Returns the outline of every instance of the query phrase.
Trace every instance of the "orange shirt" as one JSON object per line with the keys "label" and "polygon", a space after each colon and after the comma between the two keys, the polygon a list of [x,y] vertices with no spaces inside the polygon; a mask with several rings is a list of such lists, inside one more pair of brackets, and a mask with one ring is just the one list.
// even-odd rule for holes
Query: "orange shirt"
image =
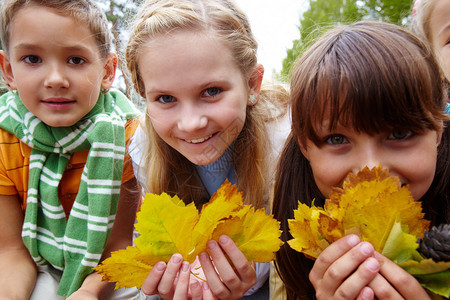
{"label": "orange shirt", "polygon": [[[14,135],[0,128],[0,195],[17,195],[21,201],[22,208],[25,212],[28,186],[28,178],[31,149],[29,146],[22,142]],[[81,180],[82,171],[86,162],[89,150],[84,150],[73,154],[68,164],[58,187],[58,195],[67,216],[69,216],[70,211],[75,200]],[[134,175],[131,160],[127,151],[125,155],[122,183],[126,182],[135,176]],[[126,144],[128,150],[129,139],[133,136],[138,124],[138,120],[132,119],[127,121],[125,128]]]}

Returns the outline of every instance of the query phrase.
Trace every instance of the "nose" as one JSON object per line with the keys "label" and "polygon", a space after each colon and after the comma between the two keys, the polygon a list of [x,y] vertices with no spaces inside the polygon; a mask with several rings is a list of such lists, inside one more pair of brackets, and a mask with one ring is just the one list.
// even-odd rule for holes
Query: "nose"
{"label": "nose", "polygon": [[181,111],[179,117],[177,124],[180,131],[188,132],[192,132],[203,128],[207,126],[208,120],[207,116],[205,116],[201,107],[194,105],[187,104]]}
{"label": "nose", "polygon": [[383,150],[374,143],[369,143],[362,145],[358,152],[355,156],[356,159],[352,170],[355,175],[357,173],[365,167],[371,169],[381,164],[382,167],[389,169],[389,162],[386,155],[385,155]]}
{"label": "nose", "polygon": [[62,66],[60,66],[56,63],[49,66],[47,72],[45,79],[45,87],[50,88],[65,88],[69,87],[69,82],[67,77]]}

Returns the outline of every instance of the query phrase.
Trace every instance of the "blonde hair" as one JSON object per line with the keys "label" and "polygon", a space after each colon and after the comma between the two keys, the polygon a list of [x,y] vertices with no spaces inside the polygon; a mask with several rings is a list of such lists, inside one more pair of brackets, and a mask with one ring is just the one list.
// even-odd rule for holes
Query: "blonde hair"
{"label": "blonde hair", "polygon": [[82,23],[87,25],[92,33],[98,45],[101,57],[104,58],[110,53],[111,49],[112,39],[107,19],[104,13],[98,5],[93,0],[2,0],[0,15],[0,37],[3,49],[8,53],[9,42],[10,38],[10,29],[11,23],[15,15],[20,9],[30,5],[36,5],[54,9],[62,15],[72,17]]}
{"label": "blonde hair", "polygon": [[440,56],[436,51],[433,46],[433,34],[431,30],[431,15],[436,5],[439,0],[416,0],[414,4],[412,14],[411,31],[420,38],[427,42],[432,49],[435,54],[436,58],[441,66],[442,76],[447,77],[448,81],[450,78],[449,70],[445,70],[444,65]]}
{"label": "blonde hair", "polygon": [[429,42],[431,42],[431,31],[430,27],[431,15],[435,5],[439,0],[416,0],[414,4],[412,15],[411,29],[413,32],[415,34]]}
{"label": "blonde hair", "polygon": [[[237,8],[233,2],[226,0],[154,0],[145,2],[137,15],[131,31],[125,55],[135,89],[145,99],[145,87],[140,74],[137,59],[141,51],[141,46],[163,34],[176,30],[186,30],[209,31],[214,33],[228,46],[233,58],[243,74],[244,79],[248,80],[257,67],[257,43],[253,35],[247,18],[243,12]],[[267,89],[263,88],[256,105],[247,107],[247,117],[242,130],[235,142],[233,161],[236,171],[238,189],[244,193],[245,202],[259,207],[263,206],[263,196],[267,193],[269,184],[269,172],[268,153],[270,144],[265,122],[286,112],[287,94],[286,90]],[[147,192],[158,193],[165,192],[171,194],[178,194],[186,203],[194,201],[198,205],[210,200],[195,170],[194,165],[183,156],[164,142],[155,131],[147,114],[143,123],[148,143],[144,149],[144,165],[142,169],[146,170],[147,186]],[[273,99],[279,99],[279,104],[273,103]]]}

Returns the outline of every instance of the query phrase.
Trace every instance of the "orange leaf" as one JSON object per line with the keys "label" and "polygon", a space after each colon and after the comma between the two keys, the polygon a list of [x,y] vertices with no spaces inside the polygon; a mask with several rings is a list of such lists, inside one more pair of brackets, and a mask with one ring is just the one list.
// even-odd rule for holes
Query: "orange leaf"
{"label": "orange leaf", "polygon": [[294,220],[289,220],[289,226],[293,239],[288,242],[292,248],[315,258],[331,243],[349,233],[356,233],[360,235],[361,239],[372,243],[376,251],[382,252],[387,239],[395,222],[401,223],[404,231],[422,238],[425,229],[429,227],[429,221],[423,219],[424,215],[421,211],[421,203],[415,201],[411,196],[407,186],[401,187],[399,179],[395,177],[390,177],[388,171],[379,166],[370,170],[366,167],[356,175],[350,173],[345,180],[342,188],[333,188],[329,198],[325,202],[324,208],[312,207],[307,209],[302,204],[294,213]]}

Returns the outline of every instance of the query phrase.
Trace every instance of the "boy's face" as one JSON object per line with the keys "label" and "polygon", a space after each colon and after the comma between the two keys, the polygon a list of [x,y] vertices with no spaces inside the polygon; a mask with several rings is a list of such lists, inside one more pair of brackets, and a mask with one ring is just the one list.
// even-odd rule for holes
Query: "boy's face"
{"label": "boy's face", "polygon": [[97,102],[101,87],[109,88],[114,79],[116,58],[113,54],[104,60],[100,56],[99,49],[91,32],[87,26],[70,17],[60,15],[50,8],[34,5],[30,5],[19,10],[12,20],[10,32],[9,58],[3,51],[1,63],[2,71],[10,87],[17,90],[22,101],[29,110],[47,125],[55,127],[70,126],[74,124],[89,112]]}
{"label": "boy's face", "polygon": [[435,6],[433,10],[430,15],[432,16],[430,20],[430,27],[432,42],[432,46],[440,62],[442,68],[448,80],[450,80],[450,0],[441,0],[435,2]]}

